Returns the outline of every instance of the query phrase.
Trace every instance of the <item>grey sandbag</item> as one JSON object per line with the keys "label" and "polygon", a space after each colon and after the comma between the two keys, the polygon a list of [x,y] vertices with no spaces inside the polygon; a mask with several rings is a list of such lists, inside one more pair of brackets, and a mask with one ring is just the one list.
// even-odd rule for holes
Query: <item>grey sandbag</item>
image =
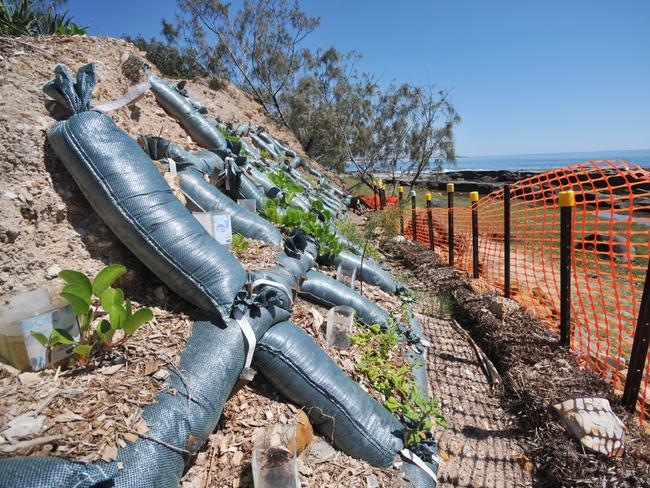
{"label": "grey sandbag", "polygon": [[244,168],[245,172],[249,175],[254,182],[263,189],[264,195],[268,198],[273,198],[277,196],[281,192],[280,188],[275,185],[269,178],[266,174],[249,164]]}
{"label": "grey sandbag", "polygon": [[315,428],[333,442],[335,446],[351,456],[363,459],[373,465],[387,467],[393,464],[395,456],[403,447],[402,434],[404,429],[401,423],[364,391],[336,365],[318,345],[300,328],[289,322],[279,322],[269,329],[257,345],[254,362],[258,369],[278,391],[305,410]]}
{"label": "grey sandbag", "polygon": [[275,149],[272,145],[267,143],[256,134],[251,133],[250,137],[254,145],[261,150],[265,150],[271,155],[273,159],[280,158]]}
{"label": "grey sandbag", "polygon": [[198,144],[202,147],[209,149],[219,148],[224,149],[227,147],[227,142],[224,136],[217,128],[214,124],[209,122],[196,108],[190,101],[177,91],[175,87],[169,83],[153,75],[149,75],[148,77],[151,84],[151,88],[158,103],[164,110],[180,123],[190,137]]}
{"label": "grey sandbag", "polygon": [[378,263],[369,257],[365,257],[362,262],[361,256],[355,254],[347,251],[343,251],[336,256],[328,255],[319,256],[317,261],[321,264],[337,267],[341,264],[346,268],[357,268],[357,278],[368,284],[380,287],[383,290],[390,293],[397,293],[398,289],[398,285],[393,279],[389,273],[380,267]]}
{"label": "grey sandbag", "polygon": [[163,138],[154,136],[139,135],[138,142],[145,152],[154,160],[159,160],[167,158],[174,160],[179,170],[185,168],[190,167],[199,171],[204,174],[210,175],[215,171],[223,171],[225,164],[223,160],[216,154],[210,151],[200,151],[195,153],[191,153],[179,145],[171,142]]}
{"label": "grey sandbag", "polygon": [[[77,113],[68,120],[56,123],[47,133],[48,141],[96,212],[128,248],[169,287],[185,299],[206,311],[225,317],[229,315],[235,295],[242,287],[246,278],[245,270],[228,251],[213,239],[174,195],[169,186],[150,159],[133,139],[115,125],[111,119],[102,113],[87,110],[93,86],[89,80],[73,81],[65,68],[60,64],[56,69],[56,80],[47,84],[43,89],[47,94],[57,93],[56,97],[67,99],[68,107]],[[94,74],[93,65],[86,65],[83,69]]]}
{"label": "grey sandbag", "polygon": [[180,188],[188,199],[203,211],[224,213],[230,215],[233,231],[247,238],[256,239],[268,242],[277,247],[282,246],[282,234],[269,222],[255,213],[240,205],[224,194],[217,188],[204,180],[201,174],[193,170],[184,170],[179,172],[180,182]]}
{"label": "grey sandbag", "polygon": [[383,328],[388,326],[388,322],[389,314],[383,309],[367,298],[366,298],[342,283],[320,272],[312,270],[306,273],[306,279],[301,286],[299,293],[301,297],[310,302],[325,306],[329,308],[340,305],[346,305],[352,307],[355,311],[358,318],[368,325],[378,324]]}
{"label": "grey sandbag", "polygon": [[[143,408],[143,418],[149,428],[148,436],[194,454],[215,429],[225,403],[245,364],[246,348],[243,333],[236,324],[225,325],[220,321],[194,321],[191,335],[176,367],[170,369],[169,388],[158,395],[155,402]],[[142,438],[118,451],[117,462],[123,463],[123,469],[119,469],[116,463],[97,462],[92,464],[75,462],[61,457],[18,457],[0,461],[0,486],[28,488],[113,486],[117,488],[176,488],[180,482],[187,460],[183,453],[169,448],[160,443]],[[277,307],[267,307],[247,316],[258,341],[274,322],[287,319],[289,313]]]}

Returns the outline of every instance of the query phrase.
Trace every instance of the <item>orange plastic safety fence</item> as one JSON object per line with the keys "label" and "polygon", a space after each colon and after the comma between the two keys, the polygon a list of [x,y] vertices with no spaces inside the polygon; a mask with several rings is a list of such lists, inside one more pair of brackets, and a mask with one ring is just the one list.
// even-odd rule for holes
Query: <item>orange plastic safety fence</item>
{"label": "orange plastic safety fence", "polygon": [[[373,195],[375,196],[369,195],[371,196],[361,196],[360,198],[365,205],[369,208],[374,209],[380,209],[380,200],[379,195]],[[385,198],[387,207],[395,205],[400,202],[397,197],[386,196]]]}
{"label": "orange plastic safety fence", "polygon": [[[599,371],[611,381],[616,391],[622,392],[625,380],[650,252],[650,172],[634,164],[618,161],[592,161],[539,174],[511,185],[511,296],[551,327],[557,328],[559,323],[560,295],[559,255],[560,251],[560,210],[557,196],[560,191],[574,190],[576,203],[573,213],[573,252],[571,296],[572,347],[587,364]],[[504,191],[497,191],[481,199],[477,204],[479,228],[479,264],[480,276],[502,292],[504,285]],[[431,209],[434,232],[434,247],[444,262],[448,262],[448,213],[454,212],[454,254],[456,267],[472,272],[471,208],[465,207]],[[638,401],[641,421],[650,416],[650,358],[647,358]],[[416,209],[415,233],[419,242],[429,247],[428,209]],[[404,211],[405,236],[412,239],[414,232],[411,208]]]}

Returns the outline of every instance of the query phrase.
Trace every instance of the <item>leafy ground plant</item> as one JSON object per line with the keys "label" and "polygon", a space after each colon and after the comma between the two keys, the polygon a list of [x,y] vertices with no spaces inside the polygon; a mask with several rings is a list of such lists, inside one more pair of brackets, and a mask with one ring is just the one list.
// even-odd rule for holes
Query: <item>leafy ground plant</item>
{"label": "leafy ground plant", "polygon": [[[141,326],[153,319],[153,312],[148,308],[142,308],[133,312],[131,300],[125,299],[123,289],[111,287],[127,270],[122,264],[112,264],[101,270],[92,281],[84,274],[78,271],[63,270],[58,275],[66,284],[60,294],[71,306],[79,320],[80,334],[78,340],[62,329],[54,329],[48,337],[39,333],[31,333],[35,338],[48,349],[60,344],[70,346],[81,362],[85,363],[93,351],[105,351],[125,341]],[[122,331],[124,337],[117,343],[112,342],[117,331]]]}
{"label": "leafy ground plant", "polygon": [[240,254],[244,252],[250,248],[251,242],[243,236],[237,234],[233,234],[232,239],[232,248],[235,254]]}
{"label": "leafy ground plant", "polygon": [[435,397],[427,399],[423,396],[412,378],[412,370],[417,367],[422,367],[422,364],[409,364],[399,354],[398,344],[402,338],[394,324],[387,328],[383,329],[378,325],[367,327],[357,324],[359,331],[351,336],[351,342],[359,347],[361,351],[361,356],[356,366],[357,370],[367,377],[372,387],[384,397],[383,405],[391,412],[400,416],[406,425],[405,442],[407,446],[414,445],[426,437],[425,431],[431,428],[435,423],[443,427],[448,427],[440,410]]}

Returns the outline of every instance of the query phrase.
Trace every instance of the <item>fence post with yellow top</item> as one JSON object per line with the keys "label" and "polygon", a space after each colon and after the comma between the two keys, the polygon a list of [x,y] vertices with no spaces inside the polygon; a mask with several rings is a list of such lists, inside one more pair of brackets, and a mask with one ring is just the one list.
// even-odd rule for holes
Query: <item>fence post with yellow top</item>
{"label": "fence post with yellow top", "polygon": [[385,200],[384,185],[383,180],[379,179],[378,182],[379,203],[379,206],[382,211],[385,207]]}
{"label": "fence post with yellow top", "polygon": [[479,278],[479,246],[478,223],[478,204],[479,196],[478,192],[470,192],[471,211],[472,229],[472,242],[473,264],[473,278]]}
{"label": "fence post with yellow top", "polygon": [[412,189],[410,193],[411,201],[412,224],[413,241],[417,243],[417,221],[416,198],[416,190]]}
{"label": "fence post with yellow top", "polygon": [[571,277],[572,257],[573,235],[572,220],[575,203],[575,196],[573,191],[562,191],[559,195],[560,217],[560,337],[560,341],[563,346],[570,346],[571,338],[571,328],[570,324],[571,316],[570,304],[571,294]]}
{"label": "fence post with yellow top", "polygon": [[449,265],[452,266],[454,265],[454,220],[453,216],[454,196],[454,183],[447,183],[448,205],[448,245]]}
{"label": "fence post with yellow top", "polygon": [[431,251],[435,251],[434,240],[434,233],[432,211],[432,195],[429,191],[425,195],[426,202],[428,223],[429,239],[430,247]]}
{"label": "fence post with yellow top", "polygon": [[399,234],[404,237],[404,208],[402,207],[402,203],[404,200],[404,188],[401,184],[397,188],[397,194],[399,201]]}

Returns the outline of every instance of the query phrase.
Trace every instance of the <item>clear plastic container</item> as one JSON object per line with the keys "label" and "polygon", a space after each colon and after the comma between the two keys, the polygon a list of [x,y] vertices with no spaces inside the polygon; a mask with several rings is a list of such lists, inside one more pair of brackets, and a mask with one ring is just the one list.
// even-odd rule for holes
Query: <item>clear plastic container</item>
{"label": "clear plastic container", "polygon": [[248,209],[249,210],[254,213],[258,212],[257,211],[256,204],[256,200],[254,199],[237,199],[237,203],[241,206]]}
{"label": "clear plastic container", "polygon": [[0,355],[16,368],[24,371],[41,369],[49,365],[61,362],[72,354],[71,347],[60,345],[49,350],[43,346],[32,336],[32,332],[38,332],[48,337],[53,329],[64,329],[74,338],[79,337],[79,331],[77,318],[72,309],[65,301],[58,296],[58,289],[50,289],[40,288],[34,291],[17,294],[0,304]]}
{"label": "clear plastic container", "polygon": [[300,483],[298,472],[296,446],[296,430],[295,425],[276,424],[258,430],[254,436],[252,458],[252,467],[254,484],[255,488],[300,488]]}
{"label": "clear plastic container", "polygon": [[350,336],[352,332],[352,326],[355,313],[354,309],[348,306],[335,306],[329,310],[327,317],[326,335],[326,339],[328,343],[335,347],[343,349],[349,349],[350,345]]}
{"label": "clear plastic container", "polygon": [[342,263],[337,267],[337,271],[336,280],[344,284],[354,290],[356,285],[356,273],[357,269],[356,266],[349,267]]}

